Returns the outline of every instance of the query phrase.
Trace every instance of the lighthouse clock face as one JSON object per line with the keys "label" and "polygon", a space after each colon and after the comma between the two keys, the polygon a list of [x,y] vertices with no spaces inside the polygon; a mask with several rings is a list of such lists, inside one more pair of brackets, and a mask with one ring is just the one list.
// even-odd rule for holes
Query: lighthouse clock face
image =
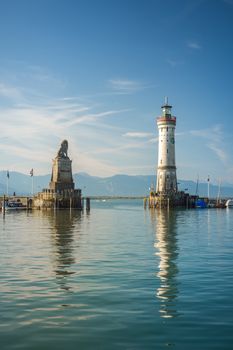
{"label": "lighthouse clock face", "polygon": [[175,140],[173,136],[170,138],[170,141],[173,145],[175,142]]}

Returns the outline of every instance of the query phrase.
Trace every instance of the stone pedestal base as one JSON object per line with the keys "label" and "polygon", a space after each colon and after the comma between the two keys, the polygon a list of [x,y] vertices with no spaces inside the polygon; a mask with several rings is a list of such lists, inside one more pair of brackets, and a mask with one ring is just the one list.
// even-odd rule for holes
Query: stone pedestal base
{"label": "stone pedestal base", "polygon": [[61,192],[65,190],[74,190],[74,184],[72,174],[72,168],[71,166],[72,162],[67,156],[66,158],[56,157],[53,161],[53,165],[51,181],[49,185],[50,189],[54,191],[55,192]]}
{"label": "stone pedestal base", "polygon": [[64,190],[59,193],[49,189],[44,189],[44,191],[37,194],[38,195],[34,197],[34,202],[33,204],[34,208],[41,209],[66,209],[71,208],[78,209],[82,210],[82,200],[81,191],[80,189],[70,190]]}

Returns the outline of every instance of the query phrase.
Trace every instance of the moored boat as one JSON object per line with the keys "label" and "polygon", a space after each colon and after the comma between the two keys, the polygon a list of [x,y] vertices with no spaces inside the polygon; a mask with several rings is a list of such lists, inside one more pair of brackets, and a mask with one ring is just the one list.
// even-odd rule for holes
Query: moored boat
{"label": "moored boat", "polygon": [[195,203],[195,207],[198,208],[207,208],[207,202],[206,200],[202,198],[198,198]]}
{"label": "moored boat", "polygon": [[226,202],[226,207],[229,208],[233,208],[233,199],[228,199]]}
{"label": "moored boat", "polygon": [[26,205],[22,203],[20,199],[10,199],[5,202],[5,209],[6,211],[15,210],[23,210],[27,209],[27,206]]}

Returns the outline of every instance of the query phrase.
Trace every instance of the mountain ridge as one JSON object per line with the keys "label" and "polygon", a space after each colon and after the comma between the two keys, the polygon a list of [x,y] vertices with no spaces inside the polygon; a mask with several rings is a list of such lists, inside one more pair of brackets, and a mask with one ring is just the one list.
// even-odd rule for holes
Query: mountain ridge
{"label": "mountain ridge", "polygon": [[[156,180],[156,175],[134,175],[118,174],[108,177],[99,177],[80,172],[72,175],[76,186],[76,188],[81,188],[84,196],[148,196],[152,184],[155,188]],[[8,182],[8,192],[11,196],[14,192],[18,195],[31,195],[32,187],[32,178],[28,175],[18,172],[10,172],[10,176]],[[34,193],[40,192],[44,188],[48,188],[51,177],[51,175],[48,174],[44,175],[33,176],[33,181]],[[197,183],[191,180],[178,180],[179,190],[185,190],[191,194],[196,194]],[[6,171],[0,171],[0,195],[6,193],[7,181]],[[233,196],[233,186],[231,183],[226,186],[221,186],[221,197],[228,197]],[[198,196],[207,196],[207,183],[198,183]],[[217,185],[210,184],[210,197],[217,197],[219,190],[219,186]]]}

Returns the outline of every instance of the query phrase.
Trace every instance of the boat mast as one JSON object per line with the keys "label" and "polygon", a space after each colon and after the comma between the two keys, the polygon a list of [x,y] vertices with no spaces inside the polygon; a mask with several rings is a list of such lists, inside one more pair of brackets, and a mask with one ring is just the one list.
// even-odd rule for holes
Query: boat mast
{"label": "boat mast", "polygon": [[199,185],[199,175],[197,175],[196,189],[196,197],[198,195]]}
{"label": "boat mast", "polygon": [[219,179],[218,193],[217,198],[217,205],[219,203],[220,199],[220,191],[221,183],[221,179]]}

